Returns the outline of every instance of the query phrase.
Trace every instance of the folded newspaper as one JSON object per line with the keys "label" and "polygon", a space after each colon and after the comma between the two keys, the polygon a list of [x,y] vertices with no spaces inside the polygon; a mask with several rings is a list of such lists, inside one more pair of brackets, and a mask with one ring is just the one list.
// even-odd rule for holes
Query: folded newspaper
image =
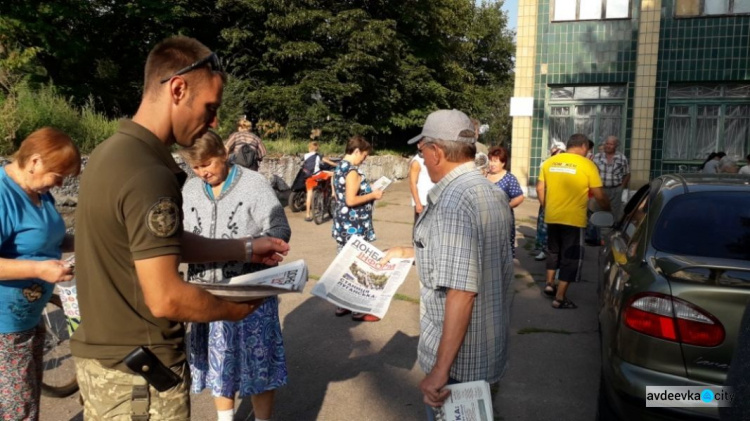
{"label": "folded newspaper", "polygon": [[260,298],[268,297],[291,292],[302,292],[308,279],[308,269],[304,260],[298,260],[293,262],[263,270],[222,280],[215,283],[191,282],[191,283],[204,289],[216,296],[231,301],[245,301]]}
{"label": "folded newspaper", "polygon": [[441,421],[462,421],[466,420],[487,421],[493,421],[492,401],[489,384],[485,381],[472,381],[474,382],[459,383],[446,386],[446,388],[451,390],[451,393],[444,403],[442,407],[437,409],[436,420]]}
{"label": "folded newspaper", "polygon": [[379,178],[379,179],[372,183],[371,188],[374,190],[385,190],[392,182],[392,180],[387,177],[383,176]]}
{"label": "folded newspaper", "polygon": [[322,276],[316,285],[312,288],[311,293],[341,307],[357,312],[371,314],[383,319],[389,307],[392,298],[405,279],[412,266],[413,259],[393,259],[385,265],[380,265],[379,260],[385,254],[359,236],[352,236]]}

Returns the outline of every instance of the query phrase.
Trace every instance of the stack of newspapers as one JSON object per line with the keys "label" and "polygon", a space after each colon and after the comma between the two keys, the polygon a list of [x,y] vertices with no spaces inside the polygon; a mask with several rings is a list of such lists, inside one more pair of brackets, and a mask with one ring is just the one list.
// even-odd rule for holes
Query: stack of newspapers
{"label": "stack of newspapers", "polygon": [[260,298],[268,297],[291,292],[302,292],[308,280],[308,269],[304,260],[298,260],[287,264],[252,273],[225,279],[216,283],[191,282],[192,284],[200,287],[220,298],[232,301],[245,301]]}

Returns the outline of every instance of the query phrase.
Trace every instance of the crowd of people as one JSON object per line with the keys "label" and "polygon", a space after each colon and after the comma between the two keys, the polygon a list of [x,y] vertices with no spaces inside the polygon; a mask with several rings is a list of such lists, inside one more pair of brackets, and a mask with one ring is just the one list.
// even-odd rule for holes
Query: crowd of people
{"label": "crowd of people", "polygon": [[[257,421],[272,419],[275,390],[287,383],[286,357],[276,298],[243,302],[224,301],[184,280],[177,265],[188,263],[187,280],[208,283],[279,264],[288,252],[291,230],[283,209],[267,180],[256,171],[267,150],[244,116],[226,143],[213,131],[226,77],[215,54],[195,39],[179,36],[166,39],[152,49],[146,60],[142,102],[132,119],[121,119],[116,133],[95,148],[81,177],[74,235],[68,234],[49,190],[81,172],[81,156],[71,137],[53,128],[38,129],[22,142],[11,163],[0,169],[0,342],[0,419],[39,419],[43,330],[39,321],[56,283],[73,279],[73,268],[60,258],[63,252],[77,252],[75,274],[82,322],[70,341],[86,419],[190,420],[190,394],[210,389],[220,421],[233,419],[236,396],[250,396]],[[515,248],[514,210],[525,198],[517,178],[508,171],[509,151],[499,146],[485,151],[490,162],[485,172],[476,167],[478,123],[459,110],[437,110],[427,117],[420,134],[406,142],[418,150],[408,165],[414,220],[411,244],[389,248],[383,260],[414,256],[421,285],[419,363],[426,375],[420,383],[429,420],[449,395],[445,385],[476,380],[487,380],[494,396],[507,365],[510,310],[507,298],[512,279]],[[630,169],[616,136],[607,137],[597,155],[590,140],[577,133],[564,145],[555,143],[541,169],[536,189],[540,204],[537,259],[546,260],[545,293],[556,310],[578,307],[566,296],[570,284],[580,280],[588,210],[612,210],[616,217],[621,215],[623,190],[628,188]],[[371,187],[361,166],[374,149],[363,136],[349,138],[343,158],[336,163],[318,155],[318,143],[311,142],[305,160],[309,173],[308,192],[323,178],[331,178],[335,204],[331,232],[339,251],[354,234],[374,242],[373,209],[385,192]],[[173,145],[182,147],[180,154],[196,176],[188,180],[171,155]],[[703,168],[732,169],[718,154],[707,160]],[[351,313],[354,321],[378,322],[374,314]],[[336,167],[328,174],[318,177],[322,161]],[[336,308],[335,316],[351,314],[346,308]]]}

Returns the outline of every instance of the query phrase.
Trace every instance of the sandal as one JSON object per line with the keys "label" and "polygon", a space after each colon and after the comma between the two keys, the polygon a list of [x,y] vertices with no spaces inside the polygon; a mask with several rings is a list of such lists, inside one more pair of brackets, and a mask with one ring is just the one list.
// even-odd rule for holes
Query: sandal
{"label": "sandal", "polygon": [[346,315],[352,313],[351,310],[345,309],[346,308],[337,307],[335,312],[335,316],[337,317],[341,317]]}
{"label": "sandal", "polygon": [[376,322],[382,320],[376,316],[370,314],[358,313],[352,313],[352,320],[360,322]]}
{"label": "sandal", "polygon": [[313,221],[313,218],[311,217],[305,217],[305,221],[309,222]]}
{"label": "sandal", "polygon": [[559,300],[555,298],[552,302],[551,306],[556,309],[576,309],[578,306],[571,301],[567,299]]}
{"label": "sandal", "polygon": [[543,290],[543,294],[548,297],[554,297],[556,294],[557,290],[557,286],[555,285],[546,284]]}

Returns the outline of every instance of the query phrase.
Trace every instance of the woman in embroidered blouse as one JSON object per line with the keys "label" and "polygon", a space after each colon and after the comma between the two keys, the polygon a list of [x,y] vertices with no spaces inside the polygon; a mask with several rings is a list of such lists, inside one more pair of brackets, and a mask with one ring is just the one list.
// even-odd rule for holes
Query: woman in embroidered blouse
{"label": "woman in embroidered blouse", "polygon": [[[211,388],[220,420],[231,420],[234,414],[234,395],[250,396],[257,419],[270,419],[273,409],[274,389],[287,384],[287,370],[278,312],[278,301],[276,297],[266,299],[261,307],[241,322],[192,323],[187,341],[193,393],[198,393],[205,388]],[[183,189],[183,207],[184,229],[208,238],[235,238],[269,236],[289,241],[291,231],[283,209],[266,178],[257,172],[227,162],[228,156],[219,136],[210,130],[190,148],[183,150],[183,156],[197,176],[187,181]],[[260,270],[265,266],[244,262],[192,264],[188,266],[188,281],[215,282],[221,279]]]}
{"label": "woman in embroidered blouse", "polygon": [[72,268],[60,260],[62,251],[73,251],[73,236],[66,234],[64,222],[55,207],[55,201],[49,190],[55,186],[61,186],[65,177],[78,175],[81,167],[80,153],[68,135],[49,127],[36,130],[22,142],[11,163],[0,169],[0,304],[0,392],[0,419],[38,420],[43,366],[44,327],[40,323],[42,313],[54,290],[54,283],[73,280]]}
{"label": "woman in embroidered blouse", "polygon": [[[345,155],[334,170],[333,183],[336,202],[336,210],[333,218],[332,235],[337,243],[339,252],[352,235],[359,235],[369,242],[375,241],[375,234],[372,222],[372,213],[374,206],[374,201],[383,198],[383,190],[373,190],[359,167],[364,161],[372,150],[371,144],[362,136],[356,135],[349,139],[346,146]],[[379,321],[377,317],[368,314],[354,313],[352,319],[358,321]],[[342,308],[336,308],[335,316],[342,316],[352,312]]]}
{"label": "woman in embroidered blouse", "polygon": [[508,152],[504,147],[497,146],[490,149],[488,155],[490,160],[488,172],[487,176],[488,180],[500,187],[506,194],[508,198],[511,211],[512,220],[511,239],[511,248],[515,258],[515,228],[514,209],[522,203],[524,199],[523,192],[518,181],[514,175],[507,171]]}

